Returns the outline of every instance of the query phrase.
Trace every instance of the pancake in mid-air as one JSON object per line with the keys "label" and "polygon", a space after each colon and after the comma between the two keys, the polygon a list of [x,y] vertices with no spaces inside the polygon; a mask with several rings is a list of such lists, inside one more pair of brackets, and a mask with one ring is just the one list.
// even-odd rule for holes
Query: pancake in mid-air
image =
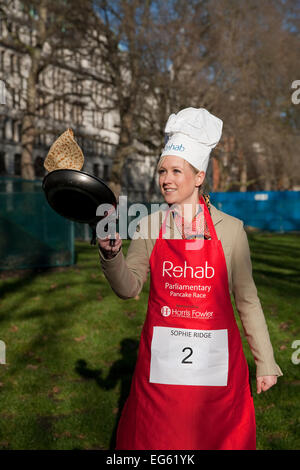
{"label": "pancake in mid-air", "polygon": [[44,166],[48,172],[50,172],[59,169],[70,169],[81,170],[83,166],[84,162],[84,156],[81,149],[75,140],[74,135],[72,129],[67,129],[52,145],[50,149],[44,162]]}

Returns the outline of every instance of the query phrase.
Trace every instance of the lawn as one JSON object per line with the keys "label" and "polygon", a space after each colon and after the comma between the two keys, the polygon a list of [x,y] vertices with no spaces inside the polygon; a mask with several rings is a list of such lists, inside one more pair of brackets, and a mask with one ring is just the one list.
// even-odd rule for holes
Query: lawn
{"label": "lawn", "polygon": [[[0,364],[0,449],[109,449],[114,444],[114,434],[121,410],[129,391],[131,377],[135,362],[139,338],[146,312],[149,287],[149,280],[138,298],[124,301],[115,296],[101,271],[96,248],[88,243],[76,242],[76,266],[31,273],[0,273],[0,339],[6,343],[6,365]],[[253,264],[254,276],[268,325],[276,359],[285,374],[269,392],[258,395],[254,392],[257,426],[257,449],[299,449],[299,365],[292,363],[292,343],[300,337],[298,289],[299,283],[299,238],[295,235],[287,235],[257,233],[249,235]],[[250,368],[253,390],[255,390],[255,371],[254,362],[248,347],[244,341],[245,352]],[[124,243],[124,251],[128,246],[128,242]]]}

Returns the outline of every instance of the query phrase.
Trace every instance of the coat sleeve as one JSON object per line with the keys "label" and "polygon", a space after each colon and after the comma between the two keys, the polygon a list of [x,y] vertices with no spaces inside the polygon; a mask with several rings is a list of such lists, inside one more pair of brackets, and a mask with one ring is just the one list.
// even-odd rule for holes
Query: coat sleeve
{"label": "coat sleeve", "polygon": [[240,317],[245,334],[256,364],[256,376],[271,375],[275,375],[279,376],[283,375],[281,370],[275,361],[273,350],[266,322],[252,274],[252,266],[247,235],[243,227],[242,221],[240,221],[233,246],[232,259],[232,290],[234,297],[237,310]]}
{"label": "coat sleeve", "polygon": [[104,275],[110,284],[114,292],[122,299],[129,299],[135,297],[140,293],[147,278],[150,267],[149,264],[149,255],[146,244],[146,240],[140,237],[133,237],[129,246],[126,258],[124,257],[122,248],[114,258],[110,259],[106,259],[100,249],[99,250],[100,261]]}

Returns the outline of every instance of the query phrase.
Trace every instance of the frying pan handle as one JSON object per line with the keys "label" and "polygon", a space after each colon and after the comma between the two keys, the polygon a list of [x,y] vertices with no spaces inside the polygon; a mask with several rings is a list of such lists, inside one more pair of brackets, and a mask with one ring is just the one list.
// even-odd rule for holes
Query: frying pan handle
{"label": "frying pan handle", "polygon": [[[91,224],[92,234],[92,238],[90,244],[92,245],[96,245],[96,241],[97,237],[96,230],[95,226],[92,226]],[[110,238],[109,245],[111,246],[115,246],[115,242],[116,240],[112,238],[111,240]]]}

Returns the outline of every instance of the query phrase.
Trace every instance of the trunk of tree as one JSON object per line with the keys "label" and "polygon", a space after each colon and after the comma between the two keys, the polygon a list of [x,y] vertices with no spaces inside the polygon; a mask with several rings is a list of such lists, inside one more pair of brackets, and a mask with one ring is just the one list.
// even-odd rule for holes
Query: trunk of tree
{"label": "trunk of tree", "polygon": [[111,173],[109,186],[114,193],[117,199],[118,199],[121,193],[122,185],[122,174],[125,162],[129,155],[133,152],[133,148],[131,139],[132,131],[132,116],[130,112],[129,112],[121,116],[121,126],[120,133],[119,142],[116,148]]}
{"label": "trunk of tree", "polygon": [[33,153],[35,138],[35,116],[37,100],[37,76],[36,69],[37,71],[36,53],[33,53],[31,59],[31,65],[27,82],[27,97],[26,95],[27,104],[22,121],[22,127],[21,144],[22,148],[21,161],[21,175],[24,179],[33,180],[35,177],[33,157]]}
{"label": "trunk of tree", "polygon": [[46,37],[46,30],[47,8],[45,1],[41,1],[38,10],[38,14],[39,20],[37,26],[37,44],[34,46],[31,45],[30,52],[31,64],[27,81],[27,104],[22,121],[22,130],[21,143],[22,147],[21,162],[21,176],[25,179],[31,180],[35,179],[34,163],[33,158],[33,154],[36,132],[35,119],[37,105],[37,101],[39,73],[41,70],[41,65],[43,45]]}
{"label": "trunk of tree", "polygon": [[21,162],[21,176],[25,179],[31,180],[35,179],[34,165],[33,158],[33,152],[35,136],[35,127],[34,116],[27,113],[23,116],[22,124],[22,136],[21,143],[22,147]]}
{"label": "trunk of tree", "polygon": [[240,192],[246,192],[247,190],[247,166],[245,161],[243,161],[241,169],[240,178]]}
{"label": "trunk of tree", "polygon": [[214,192],[218,191],[220,180],[220,167],[219,162],[217,158],[213,157],[212,160],[212,191]]}
{"label": "trunk of tree", "polygon": [[239,149],[238,151],[239,169],[239,176],[240,192],[246,192],[247,190],[247,167],[245,158],[243,150]]}
{"label": "trunk of tree", "polygon": [[33,153],[35,138],[35,121],[36,99],[37,92],[36,88],[37,84],[35,78],[34,68],[32,65],[30,73],[27,84],[27,107],[22,120],[22,130],[21,143],[22,147],[21,164],[21,176],[25,179],[33,180],[35,177],[33,157]]}

